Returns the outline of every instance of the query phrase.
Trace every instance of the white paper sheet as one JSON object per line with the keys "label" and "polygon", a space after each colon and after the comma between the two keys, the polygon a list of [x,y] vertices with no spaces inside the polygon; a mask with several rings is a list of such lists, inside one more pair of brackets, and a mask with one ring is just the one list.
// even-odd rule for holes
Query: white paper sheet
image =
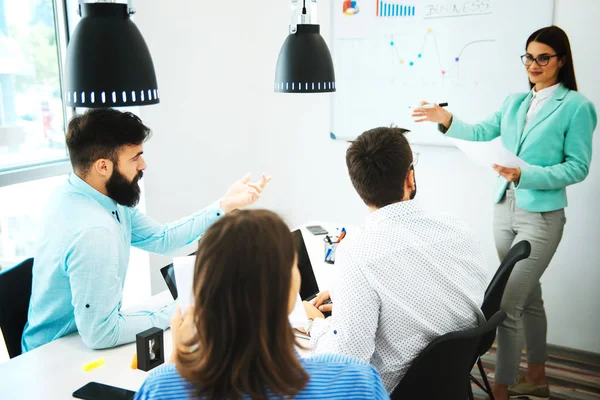
{"label": "white paper sheet", "polygon": [[185,257],[175,257],[173,260],[174,270],[178,296],[178,300],[182,315],[184,315],[186,308],[194,305],[193,286],[194,278],[195,256],[187,256]]}
{"label": "white paper sheet", "polygon": [[305,311],[303,303],[299,294],[298,294],[294,309],[292,311],[289,315],[289,321],[292,328],[297,328],[308,329],[308,318]]}
{"label": "white paper sheet", "polygon": [[494,164],[510,168],[516,168],[530,165],[508,150],[503,145],[500,137],[499,137],[491,141],[485,142],[476,142],[468,141],[452,138],[447,138],[451,141],[473,161],[480,166],[490,167]]}

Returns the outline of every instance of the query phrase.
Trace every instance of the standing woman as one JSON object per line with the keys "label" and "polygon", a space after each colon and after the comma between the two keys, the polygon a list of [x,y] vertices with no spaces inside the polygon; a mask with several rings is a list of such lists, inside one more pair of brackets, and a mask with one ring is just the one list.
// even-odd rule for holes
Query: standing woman
{"label": "standing woman", "polygon": [[[516,265],[507,284],[501,307],[508,317],[498,329],[497,339],[498,343],[497,361],[493,393],[497,400],[519,397],[541,399],[549,398],[549,389],[545,374],[547,321],[543,305],[540,278],[549,264],[561,239],[566,220],[564,210],[567,205],[566,187],[584,180],[588,174],[592,150],[592,137],[597,121],[595,106],[578,92],[569,40],[565,32],[557,26],[549,26],[532,33],[526,43],[526,52],[521,58],[528,74],[531,90],[527,93],[511,94],[504,102],[500,110],[479,124],[467,124],[437,105],[431,109],[417,108],[412,115],[417,118],[417,122],[430,121],[438,123],[441,131],[450,137],[473,141],[489,141],[500,136],[505,147],[531,165],[520,168],[509,168],[498,165],[492,166],[499,173],[494,214],[494,237],[499,259],[503,259],[512,245],[522,240],[528,240],[532,247],[531,256]],[[528,366],[526,376],[516,378],[524,339],[526,347]]]}

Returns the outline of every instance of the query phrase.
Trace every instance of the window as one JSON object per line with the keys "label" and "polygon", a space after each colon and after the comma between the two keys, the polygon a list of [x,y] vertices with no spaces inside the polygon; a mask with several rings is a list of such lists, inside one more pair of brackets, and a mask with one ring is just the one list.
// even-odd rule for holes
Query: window
{"label": "window", "polygon": [[[49,197],[67,178],[71,168],[65,144],[65,124],[74,113],[62,103],[61,70],[65,60],[67,39],[80,19],[77,13],[78,0],[0,0],[0,269],[7,269],[34,255],[36,243],[43,211]],[[142,299],[150,295],[149,259],[147,253],[132,248],[129,269],[125,284],[123,304]],[[142,182],[142,195],[139,208],[144,210],[144,191]],[[0,335],[0,362],[3,357],[2,341]],[[136,107],[127,109],[137,114]]]}
{"label": "window", "polygon": [[34,248],[37,238],[38,227],[46,201],[58,186],[67,180],[66,175],[46,179],[31,181],[0,188],[0,268],[6,269],[15,265],[27,258],[32,257],[34,253]]}
{"label": "window", "polygon": [[67,158],[65,146],[65,121],[68,112],[62,104],[60,72],[61,56],[64,52],[64,43],[59,32],[64,31],[64,27],[57,27],[53,0],[0,0],[0,172],[25,166],[38,165]]}

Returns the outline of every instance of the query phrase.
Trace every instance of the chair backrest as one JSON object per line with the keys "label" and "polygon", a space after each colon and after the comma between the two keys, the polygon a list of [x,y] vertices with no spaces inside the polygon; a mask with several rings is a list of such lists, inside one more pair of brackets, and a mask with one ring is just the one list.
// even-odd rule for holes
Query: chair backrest
{"label": "chair backrest", "polygon": [[419,355],[413,362],[401,381],[391,394],[391,399],[425,399],[464,400],[468,398],[470,382],[470,372],[482,337],[489,332],[495,330],[507,315],[503,312],[499,312],[482,325],[473,329],[445,334],[431,342]]}
{"label": "chair backrest", "polygon": [[486,319],[488,319],[498,311],[500,310],[501,302],[506,285],[512,271],[517,262],[529,257],[531,250],[530,242],[523,240],[513,246],[508,252],[504,258],[485,292],[483,303],[481,309]]}
{"label": "chair backrest", "polygon": [[16,266],[0,272],[0,328],[2,332],[10,358],[13,358],[21,354],[21,340],[24,328],[28,318],[28,311],[32,288],[32,273],[34,258],[29,258]]}
{"label": "chair backrest", "polygon": [[[523,240],[513,246],[505,256],[486,290],[483,302],[481,309],[486,319],[488,319],[500,310],[501,302],[506,285],[512,271],[517,262],[529,257],[531,250],[531,244],[527,241]],[[492,331],[483,337],[479,347],[478,356],[485,354],[490,348],[494,342],[496,335],[496,331]],[[477,362],[475,357],[473,363]]]}

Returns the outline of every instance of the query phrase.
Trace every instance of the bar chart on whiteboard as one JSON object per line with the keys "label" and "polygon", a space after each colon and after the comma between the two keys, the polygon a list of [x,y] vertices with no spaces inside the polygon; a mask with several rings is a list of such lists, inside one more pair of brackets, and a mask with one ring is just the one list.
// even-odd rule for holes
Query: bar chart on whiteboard
{"label": "bar chart on whiteboard", "polygon": [[332,48],[336,75],[336,92],[332,98],[332,125],[330,135],[332,139],[352,139],[364,131],[375,127],[393,125],[410,129],[409,140],[417,144],[452,145],[437,132],[434,124],[415,124],[410,115],[410,108],[423,100],[449,103],[448,109],[466,122],[477,122],[498,110],[508,94],[529,90],[526,72],[519,58],[525,51],[525,43],[529,35],[536,30],[552,23],[553,0],[465,0],[461,1],[381,0],[333,0],[332,5],[333,34],[329,42]]}

